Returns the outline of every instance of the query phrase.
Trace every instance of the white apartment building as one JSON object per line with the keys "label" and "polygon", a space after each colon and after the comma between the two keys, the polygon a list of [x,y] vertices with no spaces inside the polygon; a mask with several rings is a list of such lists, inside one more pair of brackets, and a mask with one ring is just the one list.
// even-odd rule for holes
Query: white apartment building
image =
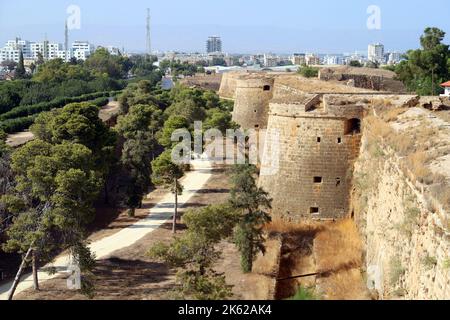
{"label": "white apartment building", "polygon": [[305,65],[306,63],[306,58],[305,54],[299,53],[293,53],[295,54],[291,57],[291,61],[293,65]]}
{"label": "white apartment building", "polygon": [[401,60],[401,54],[398,52],[391,52],[390,54],[389,52],[388,63],[388,64],[393,65],[399,63]]}
{"label": "white apartment building", "polygon": [[277,56],[272,55],[268,54],[264,54],[264,66],[267,67],[276,67],[278,65],[279,59]]}
{"label": "white apartment building", "polygon": [[30,58],[31,56],[31,47],[30,42],[25,40],[21,40],[20,38],[16,38],[15,40],[11,40],[7,41],[5,47],[0,49],[0,62],[7,60],[11,60],[17,62],[19,61],[20,51],[24,52],[23,53],[24,59]]}
{"label": "white apartment building", "polygon": [[106,48],[111,55],[119,55],[120,53],[120,49],[116,47],[110,46],[109,46]]}
{"label": "white apartment building", "polygon": [[314,54],[309,54],[307,55],[306,56],[306,64],[309,65],[319,65],[321,64],[321,60],[320,60],[319,56],[318,56]]}
{"label": "white apartment building", "polygon": [[[40,52],[44,60],[49,60],[59,58],[66,60],[66,55],[68,60],[73,57],[84,60],[96,49],[93,45],[86,41],[75,41],[67,52],[62,44],[48,41],[47,40],[40,42],[32,42],[18,38],[14,40],[9,40],[2,49],[0,47],[0,64],[2,61],[9,60],[19,62],[20,51],[23,52],[24,59],[29,60],[36,60]],[[112,46],[110,52],[119,52],[112,49]]]}
{"label": "white apartment building", "polygon": [[327,65],[342,65],[344,64],[344,60],[343,57],[339,56],[326,56],[324,59],[324,64]]}
{"label": "white apartment building", "polygon": [[87,41],[74,41],[71,48],[72,50],[72,57],[74,57],[78,60],[85,60],[95,51],[95,47]]}
{"label": "white apartment building", "polygon": [[368,60],[374,62],[381,63],[379,64],[385,63],[384,52],[384,45],[380,44],[381,43],[378,43],[374,44],[370,44],[368,47]]}

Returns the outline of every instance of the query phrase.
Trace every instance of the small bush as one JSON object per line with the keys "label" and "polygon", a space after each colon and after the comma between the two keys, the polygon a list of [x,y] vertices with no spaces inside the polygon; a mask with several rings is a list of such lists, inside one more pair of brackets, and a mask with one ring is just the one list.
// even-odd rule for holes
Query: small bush
{"label": "small bush", "polygon": [[318,300],[318,298],[315,293],[313,288],[307,288],[300,286],[297,291],[295,295],[290,298],[286,299],[289,300]]}
{"label": "small bush", "polygon": [[431,256],[428,254],[423,258],[422,262],[424,266],[425,266],[427,270],[434,268],[437,264],[438,262],[436,258],[436,257]]}
{"label": "small bush", "polygon": [[400,279],[404,274],[406,270],[405,269],[402,265],[401,262],[400,257],[396,256],[395,256],[393,257],[392,257],[389,263],[390,283],[393,287],[394,286],[398,283]]}
{"label": "small bush", "polygon": [[319,69],[314,67],[307,66],[303,66],[298,69],[298,73],[307,78],[311,78],[316,77],[317,79],[318,75]]}

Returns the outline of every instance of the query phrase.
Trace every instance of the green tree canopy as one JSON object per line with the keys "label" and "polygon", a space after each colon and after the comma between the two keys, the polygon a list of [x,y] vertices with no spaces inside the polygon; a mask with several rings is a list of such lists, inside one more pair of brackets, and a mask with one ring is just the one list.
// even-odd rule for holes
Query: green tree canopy
{"label": "green tree canopy", "polygon": [[168,118],[168,119],[164,124],[164,125],[159,135],[159,136],[158,140],[161,145],[167,148],[169,148],[178,142],[174,142],[171,140],[173,132],[178,129],[182,129],[184,128],[189,129],[191,124],[189,122],[184,116],[178,115],[173,115]]}
{"label": "green tree canopy", "polygon": [[177,279],[180,285],[178,291],[182,298],[192,298],[202,300],[206,300],[225,299],[231,296],[231,286],[227,285],[225,281],[225,277],[216,273],[213,269],[213,264],[219,259],[221,255],[216,246],[219,242],[231,236],[237,220],[237,214],[229,205],[217,205],[189,211],[183,216],[183,221],[186,223],[187,229],[186,233],[169,245],[162,243],[158,243],[150,249],[149,255],[165,262],[171,266],[181,268],[177,275]]}
{"label": "green tree canopy", "polygon": [[118,55],[111,55],[106,48],[99,48],[91,55],[86,60],[84,65],[90,70],[98,77],[109,77],[115,79],[119,79],[124,78],[132,66],[131,62],[128,59]]}
{"label": "green tree canopy", "polygon": [[404,60],[397,66],[396,71],[398,79],[402,81],[410,91],[414,91],[420,95],[436,95],[442,92],[442,88],[438,84],[450,80],[450,55],[449,46],[442,43],[445,35],[445,32],[437,28],[426,28],[420,40],[423,49],[412,50],[408,51]]}
{"label": "green tree canopy", "polygon": [[269,198],[267,192],[257,186],[255,179],[256,169],[253,165],[236,165],[233,169],[231,180],[233,185],[230,194],[230,202],[232,207],[241,213],[241,218],[235,233],[235,242],[241,254],[241,264],[243,272],[251,272],[254,261],[258,252],[265,252],[263,232],[263,226],[272,220],[265,210],[270,209],[272,200]]}

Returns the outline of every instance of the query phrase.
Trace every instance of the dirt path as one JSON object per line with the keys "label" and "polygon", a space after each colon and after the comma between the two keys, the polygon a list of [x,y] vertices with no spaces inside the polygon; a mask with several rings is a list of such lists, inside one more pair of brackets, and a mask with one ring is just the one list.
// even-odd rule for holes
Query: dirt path
{"label": "dirt path", "polygon": [[[149,212],[146,218],[142,219],[127,227],[109,236],[100,239],[94,242],[90,246],[91,250],[99,260],[106,259],[115,251],[131,246],[143,238],[150,233],[157,231],[160,226],[164,226],[172,217],[173,205],[173,194],[167,193]],[[179,198],[180,205],[187,203],[195,194],[201,190],[212,175],[212,167],[210,161],[200,160],[196,160],[192,162],[193,170],[187,173],[183,180],[184,190],[183,194]],[[39,274],[40,282],[43,283],[48,280],[64,275],[64,272],[71,263],[68,255],[61,255],[52,264],[40,269]],[[29,274],[22,278],[21,282],[17,288],[16,295],[32,287],[32,276]],[[11,282],[0,286],[0,300],[6,298]],[[46,272],[50,268],[56,268],[57,273],[51,275]],[[104,272],[108,271],[107,267]]]}

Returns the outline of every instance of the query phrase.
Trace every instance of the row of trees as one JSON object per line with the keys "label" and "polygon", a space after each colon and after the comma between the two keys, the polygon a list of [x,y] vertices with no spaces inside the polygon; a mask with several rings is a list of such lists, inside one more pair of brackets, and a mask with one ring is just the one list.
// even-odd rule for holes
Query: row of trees
{"label": "row of trees", "polygon": [[[124,116],[119,117],[116,129],[124,141],[121,160],[125,170],[123,183],[126,195],[126,203],[132,217],[136,208],[140,207],[143,197],[153,185],[162,185],[168,188],[175,194],[175,204],[183,188],[179,182],[184,173],[186,166],[178,164],[172,162],[172,152],[175,144],[172,140],[172,133],[178,129],[186,129],[192,132],[194,121],[205,121],[205,128],[214,127],[225,129],[233,127],[231,119],[229,102],[222,102],[214,92],[186,88],[177,86],[169,92],[154,90],[151,82],[147,80],[129,86],[119,99]],[[173,230],[176,231],[177,210],[175,207]]]}
{"label": "row of trees", "polygon": [[[172,141],[172,133],[178,129],[186,129],[192,133],[194,121],[204,121],[203,129],[217,128],[223,132],[229,128],[237,128],[231,120],[231,105],[227,102],[221,101],[216,94],[212,92],[175,86],[168,96],[161,93],[157,93],[159,105],[165,108],[162,114],[155,102],[155,95],[148,90],[151,84],[142,82],[127,89],[120,99],[123,104],[123,112],[129,112],[118,120],[117,130],[124,139],[121,162],[125,165],[131,183],[126,190],[130,215],[140,206],[143,197],[148,190],[148,178],[151,177],[153,184],[166,186],[174,195],[173,233],[176,233],[178,196],[184,191],[180,181],[186,168],[186,164],[176,163],[172,160],[173,148],[177,142]],[[183,268],[178,275],[180,285],[178,293],[185,297],[191,297],[199,299],[217,299],[229,297],[232,289],[227,285],[223,276],[214,272],[213,265],[220,255],[216,248],[217,243],[232,236],[241,254],[241,264],[244,272],[250,272],[255,258],[258,252],[264,251],[263,225],[269,222],[270,218],[265,210],[270,208],[271,201],[266,192],[258,188],[255,180],[257,172],[255,166],[244,165],[235,167],[232,173],[233,186],[229,203],[191,211],[182,217],[188,228],[187,232],[177,238],[171,245],[159,244],[149,251],[153,257],[163,260],[171,266]],[[147,169],[151,162],[151,172]],[[160,154],[152,161],[155,154]],[[162,118],[166,121],[157,121]]]}
{"label": "row of trees", "polygon": [[61,59],[53,59],[46,62],[42,61],[38,63],[35,71],[30,79],[17,78],[20,80],[0,82],[0,115],[19,105],[30,105],[42,102],[47,102],[59,97],[71,97],[96,92],[121,90],[126,86],[129,76],[147,77],[155,84],[161,80],[162,72],[153,65],[155,58],[150,56],[134,56],[130,58],[119,55],[111,55],[105,48],[99,48],[85,62],[73,60],[65,62]]}

